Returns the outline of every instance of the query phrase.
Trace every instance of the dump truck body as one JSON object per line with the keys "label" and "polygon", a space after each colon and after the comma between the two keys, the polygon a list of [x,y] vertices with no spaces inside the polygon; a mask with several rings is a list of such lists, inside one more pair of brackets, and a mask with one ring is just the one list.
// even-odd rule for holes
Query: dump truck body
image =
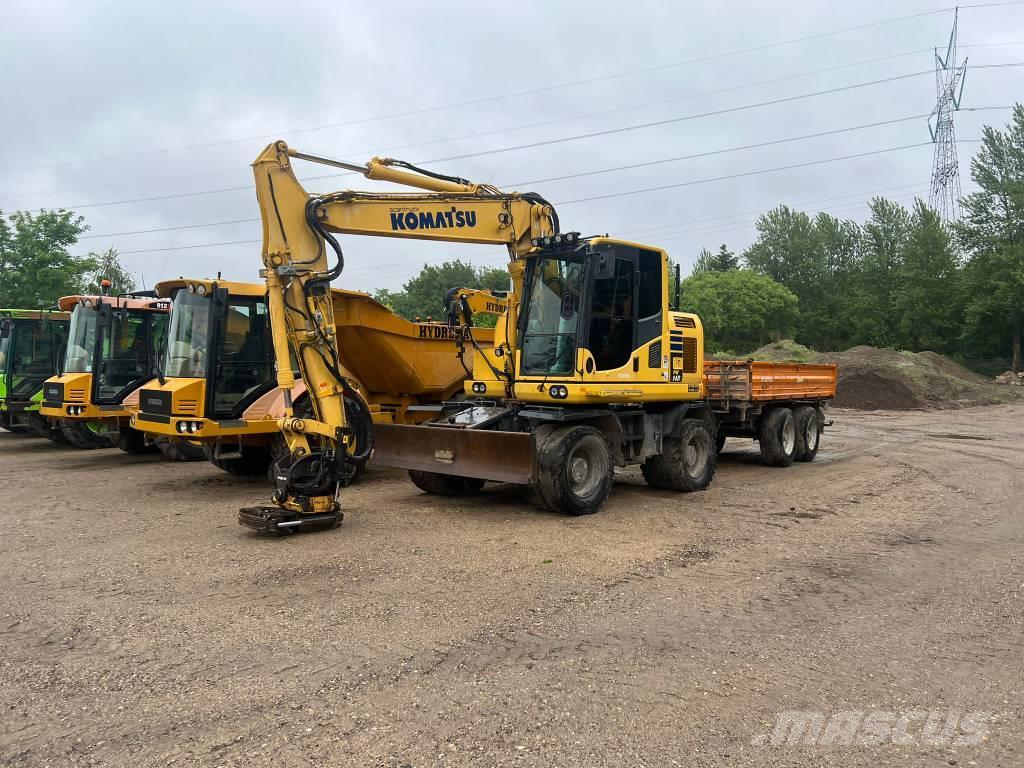
{"label": "dump truck body", "polygon": [[813,364],[758,361],[728,361],[708,360],[704,365],[707,395],[717,422],[717,450],[721,451],[727,438],[750,438],[758,441],[763,460],[770,465],[786,466],[794,461],[811,461],[815,457],[825,421],[823,406],[835,396],[838,378],[837,364]]}

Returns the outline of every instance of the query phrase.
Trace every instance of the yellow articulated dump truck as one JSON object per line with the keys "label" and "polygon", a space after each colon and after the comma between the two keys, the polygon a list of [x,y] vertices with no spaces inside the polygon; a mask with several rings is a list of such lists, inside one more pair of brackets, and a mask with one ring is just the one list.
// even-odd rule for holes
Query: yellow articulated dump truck
{"label": "yellow articulated dump truck", "polygon": [[167,328],[169,303],[143,293],[114,297],[103,295],[79,295],[62,297],[58,303],[61,310],[71,313],[71,321],[60,373],[44,381],[40,414],[53,420],[69,443],[82,449],[108,448],[114,445],[129,453],[137,454],[156,450],[156,446],[130,427],[131,412],[137,407],[140,386],[151,378],[156,360],[156,350],[160,347]]}
{"label": "yellow articulated dump truck", "polygon": [[[153,435],[197,442],[217,467],[238,475],[266,475],[274,459],[288,452],[278,424],[285,413],[285,393],[277,387],[266,286],[212,279],[180,279],[158,283],[155,293],[172,304],[168,337],[156,377],[141,388],[138,411],[132,415],[132,426]],[[462,363],[455,339],[458,329],[441,323],[416,323],[403,319],[365,293],[332,289],[333,335],[345,350],[337,366],[346,379],[348,427],[358,445],[368,441],[372,424],[416,424],[439,415],[442,403],[459,395],[471,371]],[[312,418],[314,413],[304,382],[297,378],[287,394],[296,413]],[[486,347],[493,343],[493,329],[478,328],[473,332],[476,343]],[[351,468],[349,482],[359,467]]]}

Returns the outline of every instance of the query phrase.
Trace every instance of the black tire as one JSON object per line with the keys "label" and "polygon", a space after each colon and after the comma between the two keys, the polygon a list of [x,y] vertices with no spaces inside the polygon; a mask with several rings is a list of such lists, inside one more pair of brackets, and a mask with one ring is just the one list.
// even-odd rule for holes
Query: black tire
{"label": "black tire", "polygon": [[796,439],[796,445],[794,457],[796,461],[805,462],[810,462],[815,459],[820,443],[820,428],[821,422],[817,408],[810,406],[798,406],[794,411]]}
{"label": "black tire", "polygon": [[11,418],[9,412],[0,413],[0,428],[1,428],[12,433],[26,433],[26,427],[11,424]]}
{"label": "black tire", "polygon": [[79,449],[88,450],[114,447],[108,436],[98,434],[91,429],[87,423],[79,421],[65,421],[60,424],[59,429],[69,444]]}
{"label": "black tire", "polygon": [[613,485],[614,472],[611,448],[607,439],[601,431],[590,426],[558,427],[539,447],[537,459],[537,480],[535,488],[539,502],[549,510],[576,516],[594,514],[605,502]]}
{"label": "black tire", "polygon": [[716,455],[720,454],[724,448],[726,441],[726,435],[720,432],[717,432],[715,441]]}
{"label": "black tire", "polygon": [[695,418],[684,418],[680,426],[679,437],[664,437],[662,454],[650,457],[640,467],[645,480],[651,488],[690,492],[706,489],[713,479],[717,463],[717,453],[710,429],[704,420]]}
{"label": "black tire", "polygon": [[69,442],[67,438],[62,432],[58,424],[36,412],[30,412],[26,414],[27,430],[38,437],[46,438],[58,444],[66,445]]}
{"label": "black tire", "polygon": [[194,444],[182,439],[159,436],[155,440],[158,450],[171,460],[181,462],[204,461],[206,457],[202,446]]}
{"label": "black tire", "polygon": [[786,467],[793,463],[796,451],[796,427],[793,413],[789,408],[779,407],[771,410],[762,417],[759,428],[759,438],[760,452],[764,463],[769,466]]}
{"label": "black tire", "polygon": [[116,447],[125,452],[132,455],[142,455],[155,453],[160,450],[155,443],[146,441],[145,433],[126,426],[120,428],[116,443]]}
{"label": "black tire", "polygon": [[415,470],[409,470],[408,473],[411,481],[421,490],[429,494],[453,497],[472,495],[479,492],[484,486],[486,481],[481,479],[458,476]]}
{"label": "black tire", "polygon": [[238,446],[237,450],[241,454],[240,458],[221,459],[215,457],[215,445],[203,443],[202,447],[205,457],[215,466],[223,471],[238,476],[249,477],[268,476],[269,469],[272,462],[272,455],[269,446]]}

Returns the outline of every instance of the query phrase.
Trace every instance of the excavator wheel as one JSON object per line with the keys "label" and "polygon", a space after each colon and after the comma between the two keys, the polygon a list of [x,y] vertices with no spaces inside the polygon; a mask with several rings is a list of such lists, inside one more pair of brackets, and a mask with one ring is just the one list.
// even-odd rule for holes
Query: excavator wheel
{"label": "excavator wheel", "polygon": [[98,433],[91,423],[76,421],[62,423],[58,428],[69,444],[80,449],[89,450],[100,448],[109,448],[113,445],[110,439],[105,435]]}
{"label": "excavator wheel", "polygon": [[597,429],[589,426],[563,426],[552,432],[539,448],[537,458],[536,498],[546,509],[575,516],[594,514],[605,502],[611,490],[614,474],[611,447],[605,435]]}
{"label": "excavator wheel", "polygon": [[206,460],[206,456],[201,445],[195,444],[182,439],[165,437],[161,436],[155,439],[158,450],[172,461],[186,462]]}
{"label": "excavator wheel", "polygon": [[647,484],[653,488],[691,492],[705,489],[712,481],[716,467],[717,454],[710,430],[702,419],[686,418],[681,423],[678,437],[664,438],[663,443],[663,452],[646,460],[640,468]]}
{"label": "excavator wheel", "polygon": [[429,494],[454,497],[472,495],[480,491],[487,481],[481,479],[435,473],[417,470],[409,470],[408,473],[411,481],[420,489]]}
{"label": "excavator wheel", "polygon": [[327,530],[340,526],[343,520],[343,513],[339,510],[334,512],[314,515],[304,515],[291,512],[275,506],[256,506],[240,508],[238,519],[239,524],[261,533],[272,533],[280,536],[298,533]]}
{"label": "excavator wheel", "polygon": [[121,450],[132,455],[142,455],[155,453],[159,451],[158,447],[155,443],[146,441],[145,433],[136,430],[129,427],[123,427],[119,430],[116,446]]}

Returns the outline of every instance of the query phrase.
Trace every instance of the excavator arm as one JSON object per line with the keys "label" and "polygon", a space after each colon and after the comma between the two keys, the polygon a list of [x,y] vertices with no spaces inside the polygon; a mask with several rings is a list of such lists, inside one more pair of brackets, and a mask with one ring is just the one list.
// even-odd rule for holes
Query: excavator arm
{"label": "excavator arm", "polygon": [[[508,334],[514,334],[523,270],[520,258],[536,248],[537,243],[558,234],[558,218],[552,206],[536,194],[510,192],[438,174],[395,160],[376,158],[365,165],[350,164],[299,152],[278,141],[268,146],[252,164],[263,229],[263,275],[267,285],[278,385],[285,397],[285,415],[281,424],[291,455],[277,465],[274,507],[249,508],[241,514],[257,514],[277,531],[287,524],[303,525],[303,517],[315,516],[331,526],[341,521],[338,496],[345,463],[364,460],[372,449],[372,437],[359,446],[346,416],[346,401],[358,407],[361,400],[341,371],[329,286],[344,269],[344,255],[335,233],[507,246],[512,289],[506,301]],[[347,191],[320,195],[307,193],[292,170],[292,158],[343,168],[373,179],[418,188],[418,192],[378,193]],[[288,359],[293,348],[315,412],[315,419],[295,418],[290,397],[295,381]],[[515,349],[514,337],[503,340],[509,351]],[[514,361],[507,355],[508,371],[514,370]]]}

